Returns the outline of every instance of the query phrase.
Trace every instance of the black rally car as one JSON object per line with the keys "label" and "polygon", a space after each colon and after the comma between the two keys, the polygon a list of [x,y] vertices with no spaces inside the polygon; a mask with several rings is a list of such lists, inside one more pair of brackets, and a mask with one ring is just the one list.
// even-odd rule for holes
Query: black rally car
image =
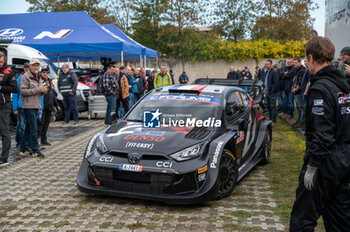
{"label": "black rally car", "polygon": [[262,82],[247,80],[241,81],[218,79],[197,79],[194,85],[186,85],[164,86],[153,90],[140,99],[124,118],[119,120],[111,126],[94,135],[88,143],[80,169],[77,176],[78,189],[82,192],[162,201],[171,204],[192,204],[222,198],[230,195],[238,181],[258,163],[267,163],[269,159],[271,150],[272,130],[271,121],[266,120],[258,113],[258,104],[262,99],[264,86]]}

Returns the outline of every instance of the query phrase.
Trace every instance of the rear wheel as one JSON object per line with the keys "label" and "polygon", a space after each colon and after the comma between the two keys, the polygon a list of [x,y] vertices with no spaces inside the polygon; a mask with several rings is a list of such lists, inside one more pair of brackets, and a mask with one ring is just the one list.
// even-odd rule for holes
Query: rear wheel
{"label": "rear wheel", "polygon": [[64,110],[63,105],[59,100],[58,105],[59,106],[56,106],[54,111],[54,115],[56,119],[56,120],[60,120],[64,118]]}
{"label": "rear wheel", "polygon": [[262,159],[261,164],[268,164],[270,158],[271,152],[271,141],[272,143],[271,130],[269,129],[267,129],[265,133],[265,136],[262,147]]}
{"label": "rear wheel", "polygon": [[237,183],[238,175],[238,166],[236,160],[236,159],[232,153],[228,150],[224,149],[220,160],[219,173],[217,181],[218,181],[218,186],[217,199],[220,199],[228,196],[231,194]]}

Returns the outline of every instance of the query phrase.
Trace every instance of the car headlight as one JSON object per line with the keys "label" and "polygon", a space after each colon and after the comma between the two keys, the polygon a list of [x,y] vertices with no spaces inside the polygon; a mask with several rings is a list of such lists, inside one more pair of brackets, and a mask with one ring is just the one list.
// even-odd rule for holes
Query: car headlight
{"label": "car headlight", "polygon": [[199,145],[196,145],[192,146],[180,151],[175,153],[169,156],[172,157],[174,159],[178,161],[182,161],[192,159],[199,156],[201,153],[201,148],[203,144]]}
{"label": "car headlight", "polygon": [[100,153],[104,154],[104,153],[108,152],[108,148],[106,146],[103,141],[103,135],[100,135],[97,139],[96,143],[96,147]]}

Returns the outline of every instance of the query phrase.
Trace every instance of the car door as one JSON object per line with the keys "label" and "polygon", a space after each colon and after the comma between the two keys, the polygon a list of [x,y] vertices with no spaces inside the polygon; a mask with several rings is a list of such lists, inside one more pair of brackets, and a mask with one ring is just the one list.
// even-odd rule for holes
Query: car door
{"label": "car door", "polygon": [[242,156],[244,159],[248,159],[251,152],[254,148],[254,144],[256,131],[256,119],[251,108],[251,103],[250,98],[246,92],[240,92],[243,104],[245,105],[246,109],[244,117],[245,118],[244,122],[245,126],[245,138],[243,151]]}
{"label": "car door", "polygon": [[[227,123],[233,127],[237,128],[232,130],[232,133],[236,133],[236,144],[233,145],[236,149],[236,154],[237,158],[238,158],[242,157],[244,149],[245,139],[245,134],[246,130],[245,119],[247,115],[245,109],[243,110],[237,110],[231,115],[226,115]],[[234,91],[230,93],[229,92],[227,99],[227,104],[235,104],[238,106],[242,106],[244,107],[243,101],[241,95],[239,91]]]}

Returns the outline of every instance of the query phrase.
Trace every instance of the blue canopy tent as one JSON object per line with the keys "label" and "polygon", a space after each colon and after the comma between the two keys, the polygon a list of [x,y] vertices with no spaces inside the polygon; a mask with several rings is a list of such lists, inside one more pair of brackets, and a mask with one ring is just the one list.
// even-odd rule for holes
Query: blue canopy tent
{"label": "blue canopy tent", "polygon": [[142,54],[142,48],[119,37],[100,25],[85,12],[79,11],[74,12],[43,12],[37,13],[15,14],[0,15],[0,39],[13,39],[13,43],[27,45],[37,49],[52,59],[76,59],[87,60],[92,59],[97,60],[101,57],[116,57],[120,60],[127,59],[135,59]]}

